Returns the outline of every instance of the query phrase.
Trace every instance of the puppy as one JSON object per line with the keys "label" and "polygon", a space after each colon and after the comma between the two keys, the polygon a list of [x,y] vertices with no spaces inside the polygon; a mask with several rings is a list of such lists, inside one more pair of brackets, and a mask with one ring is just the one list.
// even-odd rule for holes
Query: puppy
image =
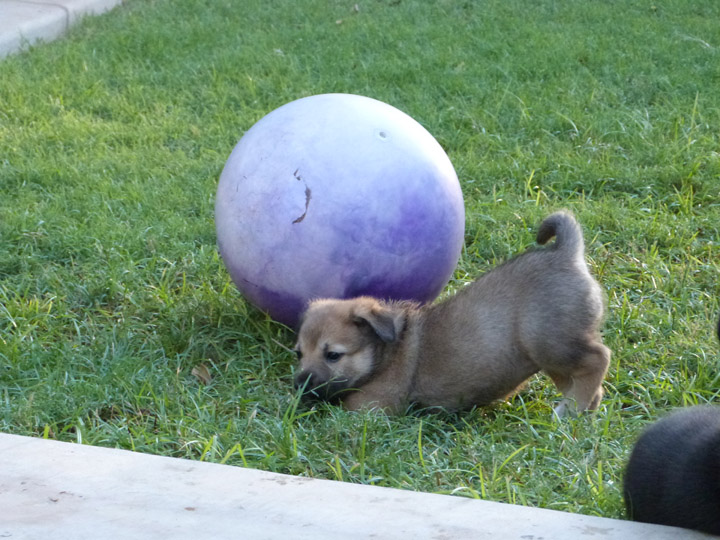
{"label": "puppy", "polygon": [[630,518],[639,521],[694,529],[720,536],[720,408],[705,406],[688,408],[672,414],[651,426],[639,439],[632,453],[625,473],[624,486],[624,495],[627,512]]}
{"label": "puppy", "polygon": [[[678,411],[659,421],[646,430],[638,440],[632,452],[625,472],[624,485],[624,498],[628,516],[637,521],[675,526],[694,529],[720,536],[720,407],[698,406]],[[714,330],[720,340],[720,320]]]}
{"label": "puppy", "polygon": [[550,247],[528,251],[489,272],[450,299],[424,307],[411,302],[388,302],[366,297],[347,300],[319,300],[311,302],[302,319],[296,349],[300,361],[295,378],[295,388],[303,388],[306,396],[342,403],[347,409],[380,408],[390,413],[403,412],[410,403],[453,410],[483,405],[510,395],[533,374],[541,370],[550,376],[565,397],[554,411],[560,416],[573,411],[597,408],[603,394],[602,382],[609,365],[610,350],[602,344],[598,330],[604,313],[603,296],[600,286],[591,276],[584,260],[584,244],[581,229],[572,214],[563,211],[552,214],[540,224],[536,242],[543,245],[553,237],[557,240]]}

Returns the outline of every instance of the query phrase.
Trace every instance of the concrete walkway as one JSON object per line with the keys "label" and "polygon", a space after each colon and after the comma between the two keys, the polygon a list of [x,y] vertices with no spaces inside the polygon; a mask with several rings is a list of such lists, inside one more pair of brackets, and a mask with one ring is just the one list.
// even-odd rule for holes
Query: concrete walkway
{"label": "concrete walkway", "polygon": [[0,538],[23,539],[174,539],[352,539],[359,538],[396,539],[593,540],[698,540],[709,536],[679,529],[447,496],[289,476],[236,467],[0,434]]}
{"label": "concrete walkway", "polygon": [[123,0],[48,0],[44,1],[24,0],[0,0],[0,58],[12,53],[20,51],[39,41],[47,42],[56,39],[66,32],[68,28],[83,16],[102,13],[121,3]]}

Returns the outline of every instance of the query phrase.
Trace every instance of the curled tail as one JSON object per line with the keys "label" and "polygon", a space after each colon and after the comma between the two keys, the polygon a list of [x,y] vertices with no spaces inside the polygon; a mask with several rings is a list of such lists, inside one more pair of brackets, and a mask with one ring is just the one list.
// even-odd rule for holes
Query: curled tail
{"label": "curled tail", "polygon": [[539,228],[536,239],[539,244],[546,244],[552,237],[556,237],[553,249],[561,251],[566,251],[570,255],[581,255],[584,251],[584,243],[582,231],[579,224],[571,213],[567,211],[559,211],[552,214],[543,221]]}

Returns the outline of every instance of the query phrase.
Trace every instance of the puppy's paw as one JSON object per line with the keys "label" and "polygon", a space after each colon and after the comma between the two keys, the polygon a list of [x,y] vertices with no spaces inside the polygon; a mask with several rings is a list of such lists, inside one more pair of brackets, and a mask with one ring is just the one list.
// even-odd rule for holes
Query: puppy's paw
{"label": "puppy's paw", "polygon": [[343,405],[347,410],[354,411],[372,411],[389,415],[393,415],[403,413],[404,409],[400,402],[395,400],[389,400],[384,396],[379,396],[362,390],[358,390],[349,394],[344,400]]}
{"label": "puppy's paw", "polygon": [[564,398],[553,410],[553,415],[556,420],[559,420],[565,417],[577,417],[578,413],[576,404],[574,400],[568,398]]}

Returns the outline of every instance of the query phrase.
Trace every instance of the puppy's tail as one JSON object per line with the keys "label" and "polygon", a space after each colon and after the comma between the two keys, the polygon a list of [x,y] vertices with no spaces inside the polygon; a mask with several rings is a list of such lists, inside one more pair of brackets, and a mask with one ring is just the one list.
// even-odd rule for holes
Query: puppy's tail
{"label": "puppy's tail", "polygon": [[552,214],[543,221],[540,226],[538,231],[536,240],[541,245],[547,243],[552,237],[556,238],[553,249],[566,252],[571,256],[582,256],[584,249],[584,243],[582,231],[579,224],[571,213],[567,211],[559,211]]}

